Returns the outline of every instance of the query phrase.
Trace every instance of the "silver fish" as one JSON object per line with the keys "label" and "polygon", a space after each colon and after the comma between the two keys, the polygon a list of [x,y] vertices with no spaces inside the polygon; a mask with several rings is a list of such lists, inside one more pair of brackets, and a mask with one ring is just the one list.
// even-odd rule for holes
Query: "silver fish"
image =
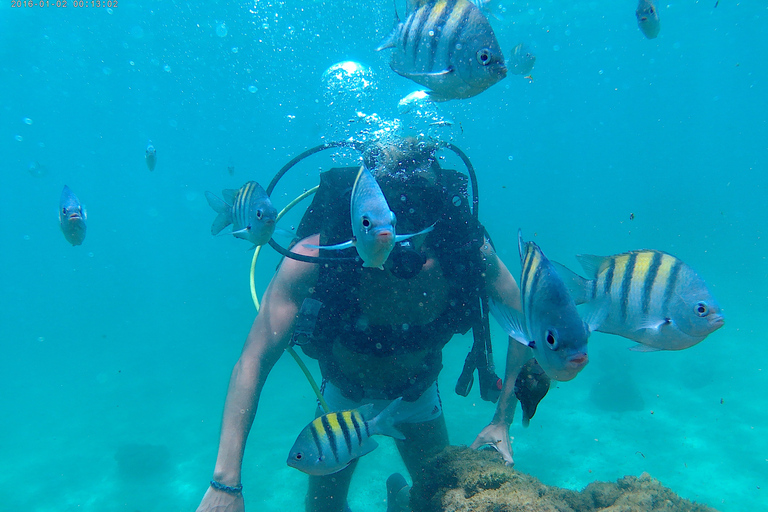
{"label": "silver fish", "polygon": [[507,67],[510,73],[518,75],[530,75],[535,63],[536,57],[532,52],[532,51],[525,43],[521,43],[513,48],[511,57],[507,60]]}
{"label": "silver fish", "polygon": [[379,445],[372,439],[372,435],[384,435],[399,439],[405,439],[404,435],[394,427],[393,413],[402,399],[398,398],[379,414],[371,419],[373,405],[369,404],[357,409],[326,414],[315,419],[302,430],[290,451],[286,464],[311,475],[326,475],[335,473],[345,468],[354,460],[374,450]]}
{"label": "silver fish", "polygon": [[65,185],[60,198],[59,213],[59,217],[60,227],[66,240],[74,246],[81,245],[86,235],[86,227],[87,213],[74,193]]}
{"label": "silver fish", "polygon": [[657,250],[641,250],[605,257],[590,255],[577,255],[578,259],[590,279],[585,279],[559,264],[555,264],[577,304],[608,299],[610,311],[598,331],[622,336],[642,344],[631,349],[638,351],[671,350],[682,350],[696,344],[725,323],[720,307],[708,289],[706,284],[693,269],[674,256]]}
{"label": "silver fish", "polygon": [[651,0],[639,0],[638,6],[636,10],[636,15],[638,26],[647,39],[653,39],[658,36],[660,29],[660,22],[657,8]]}
{"label": "silver fish", "polygon": [[355,247],[359,256],[363,261],[363,267],[383,269],[383,266],[396,243],[420,235],[430,232],[434,226],[430,226],[416,233],[401,235],[396,235],[396,216],[391,210],[382,191],[371,172],[363,164],[359,171],[352,190],[350,208],[353,238],[346,242],[329,246],[318,246],[306,244],[307,247],[331,250],[340,250]]}
{"label": "silver fish", "polygon": [[503,55],[489,22],[474,3],[467,0],[408,0],[406,21],[397,20],[394,30],[378,47],[377,51],[394,47],[390,64],[394,72],[430,89],[429,94],[434,101],[469,98],[482,92],[505,77],[507,72]]}
{"label": "silver fish", "polygon": [[145,151],[145,158],[146,164],[149,170],[153,171],[156,165],[156,151],[154,147],[150,140]]}
{"label": "silver fish", "polygon": [[596,328],[605,316],[608,308],[602,303],[592,308],[586,322],[580,317],[575,304],[564,284],[552,264],[534,242],[524,242],[519,231],[518,242],[522,266],[522,272],[520,281],[522,313],[492,301],[490,305],[491,313],[510,336],[532,348],[536,359],[549,377],[561,381],[572,380],[588,363],[587,340],[590,332]]}
{"label": "silver fish", "polygon": [[275,230],[277,212],[264,189],[256,181],[249,181],[238,190],[228,189],[222,191],[224,199],[219,198],[210,192],[206,191],[205,196],[209,204],[218,214],[211,227],[211,234],[216,235],[229,225],[233,225],[232,236],[250,241],[256,246],[263,245],[269,241]]}

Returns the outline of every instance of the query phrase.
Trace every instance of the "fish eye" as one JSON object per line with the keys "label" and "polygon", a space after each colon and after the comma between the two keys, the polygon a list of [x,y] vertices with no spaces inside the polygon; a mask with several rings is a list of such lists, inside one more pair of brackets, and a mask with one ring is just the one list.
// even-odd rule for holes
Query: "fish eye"
{"label": "fish eye", "polygon": [[483,48],[477,52],[477,58],[478,62],[484,66],[490,64],[491,60],[491,52],[488,48]]}
{"label": "fish eye", "polygon": [[558,347],[558,343],[554,335],[551,331],[548,331],[546,337],[546,341],[548,345],[551,349],[556,350]]}
{"label": "fish eye", "polygon": [[258,209],[256,212],[256,216],[258,220],[261,220],[263,216],[263,211],[262,209]]}
{"label": "fish eye", "polygon": [[301,460],[303,458],[303,454],[301,452],[294,454],[294,459],[297,460]]}
{"label": "fish eye", "polygon": [[702,301],[701,301],[696,304],[694,309],[696,314],[700,317],[704,317],[705,316],[709,313],[709,309],[706,303]]}
{"label": "fish eye", "polygon": [[370,219],[366,216],[363,216],[362,221],[362,226],[366,229],[370,228],[371,227],[371,223]]}

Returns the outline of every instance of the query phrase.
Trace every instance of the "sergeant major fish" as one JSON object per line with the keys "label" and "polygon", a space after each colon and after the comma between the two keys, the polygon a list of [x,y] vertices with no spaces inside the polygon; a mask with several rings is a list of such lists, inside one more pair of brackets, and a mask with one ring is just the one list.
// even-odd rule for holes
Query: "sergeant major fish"
{"label": "sergeant major fish", "polygon": [[535,63],[536,57],[525,43],[521,43],[513,48],[511,55],[507,62],[507,67],[510,73],[521,75],[530,75]]}
{"label": "sergeant major fish", "polygon": [[511,337],[532,348],[536,359],[549,377],[561,381],[572,380],[588,362],[587,341],[590,332],[596,328],[605,316],[607,308],[603,303],[593,307],[586,323],[579,315],[574,302],[552,264],[534,242],[523,242],[522,233],[518,231],[518,244],[522,267],[520,282],[522,313],[490,300],[490,311],[499,323]]}
{"label": "sergeant major fish", "polygon": [[65,185],[60,198],[59,213],[59,217],[60,227],[66,240],[74,246],[82,244],[86,234],[86,226],[87,214],[85,210],[78,199],[68,186]]}
{"label": "sergeant major fish", "polygon": [[339,250],[355,247],[360,257],[363,261],[363,267],[383,269],[383,266],[396,243],[431,231],[434,225],[412,234],[396,235],[396,215],[391,210],[382,191],[371,172],[363,164],[359,171],[352,189],[350,208],[353,239],[343,243],[329,246],[319,246],[306,244],[307,247],[331,250]]}
{"label": "sergeant major fish", "polygon": [[555,264],[570,290],[577,304],[608,299],[610,308],[607,317],[597,331],[619,335],[643,344],[632,348],[637,351],[672,350],[682,350],[696,344],[725,323],[719,306],[703,281],[693,269],[674,256],[657,250],[641,250],[605,257],[590,255],[577,255],[578,259],[590,279],[585,279],[559,264]]}
{"label": "sergeant major fish", "polygon": [[156,165],[156,150],[150,141],[149,141],[145,151],[145,158],[146,164],[149,170],[153,171]]}
{"label": "sergeant major fish", "polygon": [[327,475],[335,473],[345,468],[354,460],[374,450],[378,445],[371,435],[384,435],[399,439],[405,439],[404,435],[394,427],[393,414],[402,399],[398,398],[375,417],[371,418],[373,403],[356,409],[322,415],[314,420],[302,430],[290,451],[287,464],[292,467],[311,475]]}
{"label": "sergeant major fish", "polygon": [[639,0],[638,6],[636,10],[636,15],[638,26],[647,39],[653,39],[658,36],[660,29],[660,22],[657,8],[651,0]]}
{"label": "sergeant major fish", "polygon": [[210,192],[206,191],[205,196],[209,204],[218,214],[211,227],[211,234],[216,235],[229,225],[233,224],[232,233],[235,237],[247,240],[258,246],[265,244],[270,240],[275,230],[277,212],[264,189],[256,181],[249,181],[238,190],[228,189],[222,191],[224,199],[219,198]]}
{"label": "sergeant major fish", "polygon": [[407,18],[403,22],[396,17],[396,25],[392,32],[378,47],[377,51],[394,47],[391,59],[390,66],[396,73],[430,89],[430,97],[436,101],[467,98],[477,95],[505,77],[507,72],[503,55],[489,22],[474,3],[467,0],[407,0]]}

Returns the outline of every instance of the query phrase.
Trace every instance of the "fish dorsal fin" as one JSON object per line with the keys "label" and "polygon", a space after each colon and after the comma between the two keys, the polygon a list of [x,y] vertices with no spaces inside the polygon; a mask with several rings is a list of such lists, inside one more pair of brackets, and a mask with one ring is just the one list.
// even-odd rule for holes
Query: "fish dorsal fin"
{"label": "fish dorsal fin", "polygon": [[372,420],[374,417],[373,410],[375,404],[369,403],[358,408],[357,410],[366,421]]}
{"label": "fish dorsal fin", "polygon": [[577,259],[590,279],[596,279],[599,272],[604,263],[608,261],[611,257],[606,257],[591,255],[576,255]]}
{"label": "fish dorsal fin", "polygon": [[427,4],[429,0],[406,0],[406,17],[410,13],[418,9],[422,6]]}
{"label": "fish dorsal fin", "polygon": [[353,199],[356,195],[356,191],[359,184],[363,176],[366,169],[365,165],[361,165],[354,182],[351,193],[351,196]]}
{"label": "fish dorsal fin", "polygon": [[234,189],[226,189],[222,191],[223,199],[230,205],[234,205],[236,195],[238,191]]}

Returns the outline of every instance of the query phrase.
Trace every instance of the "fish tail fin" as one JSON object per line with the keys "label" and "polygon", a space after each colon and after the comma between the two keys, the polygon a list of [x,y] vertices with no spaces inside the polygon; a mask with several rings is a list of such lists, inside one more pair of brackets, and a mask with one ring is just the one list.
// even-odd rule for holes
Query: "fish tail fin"
{"label": "fish tail fin", "polygon": [[507,306],[499,304],[491,298],[489,301],[489,308],[491,313],[502,328],[509,336],[526,346],[532,346],[532,341],[526,336],[521,315],[518,312]]}
{"label": "fish tail fin", "polygon": [[220,232],[227,226],[232,223],[231,210],[231,205],[210,192],[206,191],[205,196],[210,207],[218,213],[218,214],[211,227],[211,231],[212,235],[216,235]]}
{"label": "fish tail fin", "polygon": [[400,397],[390,403],[384,410],[371,420],[376,434],[388,436],[397,439],[404,440],[405,436],[394,426],[396,422],[399,422],[405,419],[396,417],[403,397]]}
{"label": "fish tail fin", "polygon": [[551,262],[557,273],[563,282],[577,305],[582,304],[588,301],[588,291],[591,281],[588,280],[577,274],[558,262],[552,261]]}

